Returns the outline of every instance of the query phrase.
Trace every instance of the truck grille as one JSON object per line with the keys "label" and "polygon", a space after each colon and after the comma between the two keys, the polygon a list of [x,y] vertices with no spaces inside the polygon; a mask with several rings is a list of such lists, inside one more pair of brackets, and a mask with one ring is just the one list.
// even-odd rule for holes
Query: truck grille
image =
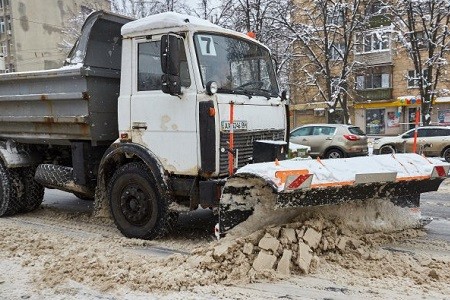
{"label": "truck grille", "polygon": [[[284,130],[266,130],[262,131],[256,131],[234,132],[234,148],[238,150],[238,166],[239,168],[251,162],[253,153],[253,141],[260,140],[265,140],[284,141]],[[220,152],[220,169],[219,171],[220,175],[224,175],[228,173],[228,152]],[[220,149],[224,148],[227,149],[229,145],[229,132],[220,132]]]}

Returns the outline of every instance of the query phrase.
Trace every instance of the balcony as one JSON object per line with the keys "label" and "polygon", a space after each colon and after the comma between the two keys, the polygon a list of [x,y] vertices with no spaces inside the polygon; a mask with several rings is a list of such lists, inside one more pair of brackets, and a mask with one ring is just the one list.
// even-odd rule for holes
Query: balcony
{"label": "balcony", "polygon": [[370,100],[374,101],[379,100],[391,100],[392,98],[392,94],[393,88],[376,88],[378,89],[357,90],[356,91],[358,100],[361,101],[365,101]]}
{"label": "balcony", "polygon": [[392,64],[393,60],[393,54],[391,50],[390,49],[386,49],[386,50],[377,51],[361,53],[355,53],[355,61],[356,61],[363,65],[369,66],[373,65],[388,64]]}

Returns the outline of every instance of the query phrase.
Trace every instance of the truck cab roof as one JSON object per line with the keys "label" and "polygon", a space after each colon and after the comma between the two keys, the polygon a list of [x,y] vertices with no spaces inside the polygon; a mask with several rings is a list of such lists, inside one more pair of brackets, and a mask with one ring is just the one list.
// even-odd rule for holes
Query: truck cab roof
{"label": "truck cab roof", "polygon": [[122,38],[129,38],[157,34],[162,34],[170,32],[176,32],[189,31],[194,32],[199,31],[218,32],[241,37],[245,39],[248,39],[267,48],[267,47],[256,40],[249,37],[245,34],[228,29],[223,28],[206,20],[197,17],[184,14],[180,14],[175,12],[166,12],[153,15],[130,22],[124,25],[121,30]]}
{"label": "truck cab roof", "polygon": [[221,31],[224,29],[206,20],[193,16],[171,12],[166,12],[154,15],[153,15],[133,21],[123,26],[121,32],[124,37],[131,36],[142,35],[149,31],[153,31],[159,29],[163,29],[166,31],[169,29],[185,30],[186,31],[195,29]]}

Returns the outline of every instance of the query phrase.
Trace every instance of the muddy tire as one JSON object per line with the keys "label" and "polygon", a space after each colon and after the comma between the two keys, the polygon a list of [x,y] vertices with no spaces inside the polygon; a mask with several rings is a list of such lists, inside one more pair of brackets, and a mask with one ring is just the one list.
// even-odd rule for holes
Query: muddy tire
{"label": "muddy tire", "polygon": [[123,235],[131,238],[152,239],[160,237],[168,233],[170,220],[168,208],[169,203],[168,199],[164,197],[165,193],[161,189],[145,164],[138,162],[133,162],[122,166],[116,171],[108,185],[108,196],[111,212],[116,225]]}
{"label": "muddy tire", "polygon": [[325,158],[330,159],[343,158],[345,157],[343,151],[342,151],[338,149],[331,149],[327,151],[325,155]]}
{"label": "muddy tire", "polygon": [[42,203],[44,196],[45,190],[43,186],[34,180],[35,170],[34,168],[24,168],[22,171],[22,179],[24,187],[24,192],[21,199],[21,212],[29,212],[34,210],[38,208]]}
{"label": "muddy tire", "polygon": [[396,152],[395,148],[391,145],[384,145],[380,148],[379,153],[382,154],[392,154],[396,153]]}
{"label": "muddy tire", "polygon": [[12,215],[18,212],[21,207],[21,203],[20,198],[23,193],[24,186],[19,173],[15,170],[6,168],[1,162],[0,164],[0,216],[5,216]]}

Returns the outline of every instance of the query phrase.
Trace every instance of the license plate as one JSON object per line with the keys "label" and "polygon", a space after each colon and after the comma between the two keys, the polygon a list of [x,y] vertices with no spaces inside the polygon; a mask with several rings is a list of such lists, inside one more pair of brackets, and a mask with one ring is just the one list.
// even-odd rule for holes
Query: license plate
{"label": "license plate", "polygon": [[[241,130],[247,130],[247,121],[240,121],[238,120],[233,122],[233,129],[237,131]],[[221,129],[227,131],[231,130],[230,129],[230,122],[228,121],[222,121],[221,124]]]}

